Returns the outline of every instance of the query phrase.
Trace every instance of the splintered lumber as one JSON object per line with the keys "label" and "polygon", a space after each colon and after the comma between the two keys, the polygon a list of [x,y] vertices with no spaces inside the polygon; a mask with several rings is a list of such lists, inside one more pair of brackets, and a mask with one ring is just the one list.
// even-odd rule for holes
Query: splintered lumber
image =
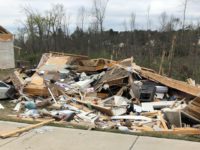
{"label": "splintered lumber", "polygon": [[[81,128],[79,127],[87,129],[90,128],[95,128],[93,124],[86,122],[80,122],[72,121],[68,122],[64,121],[53,121],[52,123],[56,125],[62,126],[66,127],[67,126],[79,128]],[[43,122],[48,120],[51,118],[45,119],[47,118],[20,118],[15,115],[8,115],[11,120],[19,122],[27,121],[31,123],[38,122]]]}
{"label": "splintered lumber", "polygon": [[163,118],[163,117],[160,111],[158,111],[158,116],[164,129],[167,130],[168,130],[168,128],[164,119]]}
{"label": "splintered lumber", "polygon": [[116,95],[118,96],[122,96],[123,92],[128,88],[125,86],[121,87],[121,88],[117,93]]}
{"label": "splintered lumber", "polygon": [[46,87],[44,86],[29,84],[28,85],[24,87],[23,92],[30,95],[31,96],[48,96],[49,94],[49,93]]}
{"label": "splintered lumber", "polygon": [[141,70],[140,73],[141,76],[150,80],[158,82],[169,87],[183,92],[194,96],[199,96],[200,94],[200,88],[195,87],[188,84],[184,82],[173,79],[163,76],[159,75],[159,74],[148,71]]}
{"label": "splintered lumber", "polygon": [[95,109],[100,111],[101,112],[110,116],[114,115],[113,114],[111,107],[105,107],[93,104],[91,102],[87,101],[83,101],[76,99],[75,101],[81,104],[83,104],[87,106],[89,105],[93,108],[95,108]]}
{"label": "splintered lumber", "polygon": [[50,51],[51,54],[61,56],[65,56],[78,57],[88,59],[88,56],[84,55],[78,55],[74,54],[64,53],[58,52]]}
{"label": "splintered lumber", "polygon": [[14,71],[14,72],[11,76],[11,81],[12,81],[14,85],[17,90],[21,89],[25,84],[25,83],[24,79],[23,79],[18,71]]}
{"label": "splintered lumber", "polygon": [[82,60],[80,60],[80,65],[77,66],[77,71],[80,72],[95,72],[101,70],[102,70],[108,67],[112,67],[113,65],[117,63],[116,61],[104,59],[102,58],[100,58],[98,59]]}
{"label": "splintered lumber", "polygon": [[195,80],[194,80],[190,78],[189,78],[186,80],[189,85],[195,86]]}
{"label": "splintered lumber", "polygon": [[133,126],[130,128],[142,131],[154,131],[153,128],[152,128],[148,126],[142,125],[144,126]]}
{"label": "splintered lumber", "polygon": [[31,82],[26,85],[23,90],[23,92],[28,94],[32,96],[48,96],[49,94],[46,86],[44,80],[44,78],[40,76],[36,73],[31,77]]}
{"label": "splintered lumber", "polygon": [[97,96],[99,98],[104,99],[108,97],[110,95],[107,93],[99,93],[98,91]]}
{"label": "splintered lumber", "polygon": [[158,115],[158,111],[153,111],[151,112],[142,112],[141,115],[149,117],[154,117]]}
{"label": "splintered lumber", "polygon": [[[111,107],[104,107],[97,105],[90,103],[92,102],[87,101],[83,101],[77,98],[72,100],[74,100],[74,101],[80,104],[82,104],[86,106],[90,106],[95,109],[100,111],[101,112],[110,116],[114,115],[113,114]],[[64,95],[64,96],[69,97],[69,96],[65,94],[65,93],[62,89],[57,86],[59,91]]]}
{"label": "splintered lumber", "polygon": [[19,129],[14,130],[9,132],[0,134],[0,137],[3,138],[7,138],[15,135],[18,134],[28,131],[32,129],[40,127],[48,124],[54,121],[54,119],[50,119],[52,120],[47,120],[39,123],[37,124],[32,125]]}
{"label": "splintered lumber", "polygon": [[56,105],[57,103],[57,102],[52,92],[48,86],[48,90],[55,103]]}
{"label": "splintered lumber", "polygon": [[186,114],[187,116],[192,118],[193,120],[193,118],[199,122],[200,122],[200,97],[196,97],[194,100],[193,99],[183,111],[182,109],[182,113]]}
{"label": "splintered lumber", "polygon": [[138,120],[147,121],[151,121],[149,122],[153,121],[152,118],[147,117],[143,116],[139,116],[129,115],[125,115],[123,116],[112,116],[111,119],[114,120],[119,120],[123,119],[132,120]]}
{"label": "splintered lumber", "polygon": [[172,130],[166,130],[160,131],[156,131],[156,133],[169,134],[175,134],[190,135],[200,135],[200,129],[192,128],[175,128]]}

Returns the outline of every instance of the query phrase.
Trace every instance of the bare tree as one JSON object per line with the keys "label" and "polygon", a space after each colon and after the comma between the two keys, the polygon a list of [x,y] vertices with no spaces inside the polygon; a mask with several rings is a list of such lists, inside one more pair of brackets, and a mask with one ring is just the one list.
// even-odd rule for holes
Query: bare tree
{"label": "bare tree", "polygon": [[186,12],[187,10],[188,0],[184,0],[184,4],[183,2],[184,7],[183,12],[183,17],[182,26],[182,30],[184,33],[185,26]]}
{"label": "bare tree", "polygon": [[132,33],[135,29],[135,22],[136,16],[134,12],[132,12],[130,16],[130,29]]}
{"label": "bare tree", "polygon": [[62,42],[57,38],[59,38],[59,34],[64,34],[65,32],[68,36],[69,34],[69,20],[70,16],[66,17],[66,13],[64,12],[66,12],[64,6],[61,4],[57,4],[52,6],[52,9],[47,12],[47,20],[48,24],[47,22],[49,28],[48,30],[48,34],[52,33],[51,34],[53,35],[54,43],[54,50],[58,50],[59,49],[58,45],[58,41]]}
{"label": "bare tree", "polygon": [[166,31],[166,26],[168,22],[168,17],[166,12],[162,12],[159,18],[160,25],[161,27],[160,26],[160,31]]}
{"label": "bare tree", "polygon": [[174,54],[176,41],[176,35],[174,35],[172,41],[171,49],[170,50],[168,60],[169,62],[168,75],[170,78],[172,74],[172,67],[174,58]]}
{"label": "bare tree", "polygon": [[93,12],[92,10],[93,15],[96,19],[99,27],[100,29],[101,34],[103,31],[103,25],[105,17],[105,14],[107,6],[109,0],[93,0]]}
{"label": "bare tree", "polygon": [[23,23],[26,33],[28,36],[28,45],[27,43],[28,47],[27,47],[31,52],[35,52],[34,51],[36,48],[36,39],[38,35],[38,29],[35,23],[36,23],[36,20],[40,19],[36,16],[38,16],[37,12],[30,7],[28,6],[26,6],[22,8],[24,13],[25,13],[26,17],[26,19],[24,23]]}
{"label": "bare tree", "polygon": [[122,23],[122,25],[124,29],[124,31],[127,31],[128,30],[127,23],[126,19],[124,19]]}
{"label": "bare tree", "polygon": [[146,48],[148,52],[149,65],[153,64],[152,63],[153,55],[153,51],[151,47],[150,40],[151,42],[151,35],[150,31],[149,31],[151,27],[150,12],[151,6],[149,5],[147,9],[147,17],[146,15],[147,19],[147,22],[146,27],[147,33],[146,31],[147,35],[146,33],[148,41],[147,43],[147,47]]}
{"label": "bare tree", "polygon": [[135,31],[135,25],[136,15],[133,11],[130,16],[130,21],[129,19],[130,24],[131,36],[131,41],[133,42],[131,42],[133,46],[134,50],[134,52],[136,52],[136,48],[137,50],[136,45],[136,41],[135,34],[134,29]]}
{"label": "bare tree", "polygon": [[86,17],[86,10],[84,6],[81,6],[78,10],[77,22],[77,26],[83,30],[84,32],[84,25]]}
{"label": "bare tree", "polygon": [[70,36],[70,26],[69,28],[70,24],[70,18],[71,18],[69,14],[65,16],[64,15],[63,20],[62,26],[63,32],[66,34],[64,35]]}
{"label": "bare tree", "polygon": [[180,19],[175,17],[172,15],[171,16],[165,27],[165,31],[172,31],[176,30],[180,22]]}
{"label": "bare tree", "polygon": [[89,30],[88,28],[89,32],[97,33],[99,29],[98,25],[98,21],[95,19],[97,18],[93,19],[92,20],[90,23]]}
{"label": "bare tree", "polygon": [[147,29],[148,31],[151,27],[150,13],[151,5],[149,5],[147,9]]}

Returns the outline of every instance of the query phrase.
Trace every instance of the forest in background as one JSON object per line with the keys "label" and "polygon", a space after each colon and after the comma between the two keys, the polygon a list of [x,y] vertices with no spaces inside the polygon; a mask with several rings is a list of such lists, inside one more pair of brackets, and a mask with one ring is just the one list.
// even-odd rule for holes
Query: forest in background
{"label": "forest in background", "polygon": [[[26,20],[22,21],[15,37],[15,45],[21,49],[16,50],[16,59],[30,61],[31,64],[37,64],[42,54],[46,52],[51,51],[87,55],[93,58],[97,58],[100,57],[118,60],[133,56],[134,60],[138,65],[154,69],[164,75],[178,79],[185,80],[190,77],[200,83],[200,61],[198,61],[200,54],[200,23],[186,23],[185,19],[187,14],[187,8],[188,0],[184,0],[183,11],[183,18],[178,18],[175,16],[169,16],[166,12],[162,12],[158,18],[159,28],[155,30],[151,30],[151,24],[150,9],[149,7],[146,13],[146,29],[141,30],[136,28],[137,16],[134,12],[130,12],[129,20],[125,20],[121,23],[125,31],[114,31],[113,29],[105,30],[104,27],[104,22],[106,15],[106,9],[109,2],[108,0],[93,0],[92,9],[87,11],[83,6],[79,8],[77,15],[77,26],[74,31],[70,31],[70,16],[66,11],[63,5],[61,4],[52,5],[52,8],[42,13],[29,7],[24,7],[23,10],[26,15]],[[89,22],[87,21],[88,15],[92,16],[94,18]]]}

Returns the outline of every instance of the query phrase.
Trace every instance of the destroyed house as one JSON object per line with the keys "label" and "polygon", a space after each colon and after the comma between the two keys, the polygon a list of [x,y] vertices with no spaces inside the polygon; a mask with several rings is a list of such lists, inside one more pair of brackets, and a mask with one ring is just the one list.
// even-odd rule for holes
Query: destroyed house
{"label": "destroyed house", "polygon": [[14,38],[13,34],[12,34],[4,28],[1,25],[0,28],[0,69],[6,69],[13,68],[15,67],[14,52]]}
{"label": "destroyed house", "polygon": [[[10,87],[10,81],[14,85],[16,92],[6,88],[8,94],[2,96],[16,97],[14,101],[15,105],[14,110],[16,114],[11,117],[23,121],[33,119],[35,122],[38,117],[38,121],[43,121],[38,125],[44,125],[54,121],[57,124],[74,126],[78,126],[91,129],[116,130],[127,133],[149,133],[186,135],[200,135],[200,99],[199,95],[200,91],[200,87],[195,81],[190,78],[186,81],[179,81],[159,74],[155,71],[151,69],[138,66],[134,61],[133,57],[118,61],[110,60],[102,58],[91,59],[87,56],[62,53],[54,52],[43,54],[39,63],[35,69],[30,69],[18,68],[4,81],[3,86]],[[5,138],[13,135],[14,134],[0,134],[0,138]],[[38,127],[37,123],[34,127]],[[33,128],[28,127],[28,130]],[[24,130],[18,131],[23,132]]]}

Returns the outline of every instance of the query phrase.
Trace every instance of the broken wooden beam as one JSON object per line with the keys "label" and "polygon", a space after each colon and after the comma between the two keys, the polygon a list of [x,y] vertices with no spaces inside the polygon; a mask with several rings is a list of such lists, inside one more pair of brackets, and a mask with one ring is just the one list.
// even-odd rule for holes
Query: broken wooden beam
{"label": "broken wooden beam", "polygon": [[41,122],[37,124],[32,125],[19,129],[18,129],[8,132],[0,134],[1,139],[2,138],[6,138],[22,133],[28,131],[32,129],[46,125],[54,121],[54,119],[50,119],[52,120],[48,120]]}
{"label": "broken wooden beam", "polygon": [[160,120],[162,125],[165,130],[168,130],[168,128],[164,119],[163,118],[162,114],[159,110],[158,112],[158,114],[159,120]]}
{"label": "broken wooden beam", "polygon": [[193,96],[199,96],[200,94],[200,88],[195,87],[190,85],[185,82],[179,81],[171,78],[167,78],[169,77],[159,75],[159,74],[148,71],[141,70],[139,71],[141,76],[145,78],[153,81],[158,82],[169,87],[183,92]]}
{"label": "broken wooden beam", "polygon": [[198,97],[197,96],[194,100],[190,101],[190,103],[186,106],[187,107],[183,109],[182,112],[183,113],[188,116],[188,117],[197,121],[198,122],[200,122],[200,98]]}
{"label": "broken wooden beam", "polygon": [[192,128],[174,128],[173,130],[169,130],[157,131],[155,133],[170,134],[174,134],[189,135],[200,135],[200,129]]}
{"label": "broken wooden beam", "polygon": [[24,80],[21,76],[19,72],[20,71],[15,70],[17,71],[13,71],[15,72],[11,75],[11,80],[13,83],[13,84],[17,90],[19,90],[25,85],[25,81]]}

